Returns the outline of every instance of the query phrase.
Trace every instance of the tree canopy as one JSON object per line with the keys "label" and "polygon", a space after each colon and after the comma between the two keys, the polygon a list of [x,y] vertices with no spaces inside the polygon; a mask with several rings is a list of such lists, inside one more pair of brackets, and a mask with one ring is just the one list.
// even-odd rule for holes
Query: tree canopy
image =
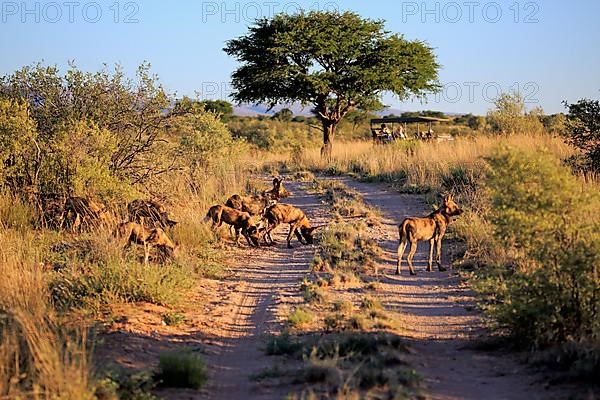
{"label": "tree canopy", "polygon": [[230,118],[233,114],[233,108],[232,104],[227,101],[218,99],[216,100],[205,100],[200,103],[204,106],[204,110],[214,113],[220,116],[222,120],[226,120]]}
{"label": "tree canopy", "polygon": [[382,20],[364,19],[352,12],[313,12],[290,14],[279,14],[270,19],[260,19],[250,28],[247,35],[228,41],[224,50],[243,64],[232,74],[233,100],[240,102],[263,103],[273,106],[282,102],[297,102],[314,105],[316,113],[322,122],[324,134],[324,146],[330,148],[337,123],[349,112],[354,109],[369,111],[383,108],[381,97],[384,92],[392,92],[402,100],[414,95],[419,97],[439,89],[437,72],[439,68],[432,49],[423,42],[405,40],[403,36],[386,31]]}
{"label": "tree canopy", "polygon": [[293,117],[294,116],[293,111],[288,108],[282,108],[282,109],[275,113],[272,118],[283,122],[288,122],[292,121]]}
{"label": "tree canopy", "polygon": [[588,166],[597,171],[600,170],[600,100],[581,99],[576,103],[572,104],[564,103],[569,111],[567,118],[567,128],[565,134],[568,141],[575,146],[582,150],[588,162]]}

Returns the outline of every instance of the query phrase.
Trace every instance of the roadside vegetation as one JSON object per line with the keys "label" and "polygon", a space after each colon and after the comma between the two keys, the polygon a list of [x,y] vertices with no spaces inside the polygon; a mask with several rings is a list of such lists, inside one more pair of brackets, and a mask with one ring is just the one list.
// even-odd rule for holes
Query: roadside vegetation
{"label": "roadside vegetation", "polygon": [[[92,353],[94,339],[103,332],[93,330],[115,304],[144,302],[168,306],[179,305],[201,277],[219,277],[228,266],[220,244],[202,221],[208,205],[246,187],[250,168],[241,160],[249,154],[249,146],[242,140],[234,138],[216,114],[206,111],[201,104],[187,99],[173,103],[147,65],[141,65],[135,78],[128,79],[119,67],[92,73],[83,72],[73,65],[63,75],[54,67],[35,64],[0,79],[0,233],[3,245],[0,252],[3,283],[0,288],[0,397],[90,399],[103,390],[126,392],[120,385],[138,385],[129,381],[112,381],[107,389],[103,371],[95,368]],[[125,219],[126,204],[135,199],[149,199],[162,203],[179,224],[167,234],[178,244],[177,256],[171,260],[155,257],[149,265],[143,265],[141,247],[134,245],[125,250],[114,234],[117,224]],[[74,197],[88,199],[106,210],[98,225],[67,225],[62,208],[65,200]],[[190,384],[197,388],[204,380],[197,380]]]}

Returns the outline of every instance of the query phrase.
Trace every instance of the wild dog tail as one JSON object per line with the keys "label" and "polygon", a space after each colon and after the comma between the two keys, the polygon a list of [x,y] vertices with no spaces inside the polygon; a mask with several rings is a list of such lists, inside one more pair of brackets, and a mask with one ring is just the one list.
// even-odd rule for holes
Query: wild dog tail
{"label": "wild dog tail", "polygon": [[409,222],[406,218],[399,226],[399,243],[403,243],[407,241],[408,239],[409,232],[408,231],[408,222]]}
{"label": "wild dog tail", "polygon": [[207,222],[211,220],[212,220],[214,224],[218,225],[220,223],[222,215],[223,209],[222,207],[216,206],[212,206],[208,211],[204,219],[203,218],[203,222]]}

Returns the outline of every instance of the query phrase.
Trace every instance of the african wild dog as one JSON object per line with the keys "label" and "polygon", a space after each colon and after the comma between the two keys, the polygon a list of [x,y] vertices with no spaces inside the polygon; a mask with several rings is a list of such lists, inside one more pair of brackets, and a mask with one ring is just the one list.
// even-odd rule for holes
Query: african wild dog
{"label": "african wild dog", "polygon": [[151,247],[156,247],[166,252],[169,257],[173,257],[178,246],[177,244],[173,243],[162,228],[147,228],[136,222],[124,222],[118,225],[116,233],[125,243],[124,248],[128,248],[132,244],[139,244],[143,246],[144,250],[144,263],[148,264],[149,253]]}
{"label": "african wild dog", "polygon": [[251,216],[248,212],[240,211],[224,205],[214,205],[209,209],[205,218],[204,221],[212,220],[212,228],[215,229],[219,227],[223,223],[230,225],[235,229],[235,242],[238,246],[240,233],[247,239],[248,245],[258,247],[260,237],[258,228],[252,220]]}
{"label": "african wild dog", "polygon": [[302,210],[293,206],[286,204],[278,203],[267,208],[265,215],[268,224],[265,234],[265,238],[267,239],[273,244],[275,243],[271,237],[271,233],[280,223],[288,223],[290,226],[290,230],[287,237],[287,244],[288,248],[292,248],[291,243],[291,238],[295,235],[302,244],[311,244],[314,242],[313,231],[319,227],[312,227],[308,219]]}
{"label": "african wild dog", "polygon": [[402,259],[407,243],[410,243],[410,249],[407,259],[409,270],[411,275],[416,275],[412,264],[412,260],[417,249],[417,242],[428,240],[430,245],[427,271],[432,271],[432,263],[434,247],[436,251],[436,261],[439,271],[445,271],[441,264],[441,251],[442,239],[445,233],[447,227],[453,217],[462,214],[462,209],[456,204],[452,195],[447,195],[444,199],[442,206],[428,216],[423,218],[411,217],[404,219],[399,228],[399,236],[398,257],[396,274],[400,274],[400,268]]}

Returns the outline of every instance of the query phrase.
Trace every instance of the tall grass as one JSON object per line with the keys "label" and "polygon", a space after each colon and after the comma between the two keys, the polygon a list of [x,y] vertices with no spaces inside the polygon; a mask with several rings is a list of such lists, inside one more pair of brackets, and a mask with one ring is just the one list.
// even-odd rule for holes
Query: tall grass
{"label": "tall grass", "polygon": [[67,329],[61,326],[59,319],[52,305],[46,278],[39,265],[41,259],[36,244],[38,237],[30,232],[18,232],[11,230],[0,230],[0,239],[4,245],[0,247],[0,272],[3,278],[0,282],[0,396],[11,398],[42,398],[87,399],[93,398],[93,387],[85,329]]}
{"label": "tall grass", "polygon": [[338,143],[334,147],[331,161],[321,158],[319,149],[315,148],[306,149],[300,161],[302,165],[313,170],[355,174],[366,180],[377,180],[392,183],[402,188],[412,188],[425,190],[442,188],[444,176],[450,175],[452,168],[462,167],[470,171],[476,171],[482,168],[485,157],[489,156],[500,143],[516,148],[529,149],[543,147],[561,159],[568,159],[575,151],[560,139],[547,135],[528,135],[522,134],[512,136],[479,136],[471,138],[458,138],[454,141],[429,143],[417,142],[399,142],[377,147],[369,141]]}

